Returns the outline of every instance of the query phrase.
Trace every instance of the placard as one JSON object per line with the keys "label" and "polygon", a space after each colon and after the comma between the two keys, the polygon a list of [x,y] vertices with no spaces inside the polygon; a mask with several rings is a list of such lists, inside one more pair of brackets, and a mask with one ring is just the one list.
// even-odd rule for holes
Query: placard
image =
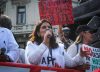
{"label": "placard", "polygon": [[62,24],[60,25],[67,24],[73,24],[74,22],[72,12],[72,1],[70,0],[39,0],[39,7],[40,19],[48,19],[52,24],[53,25],[59,25]]}
{"label": "placard", "polygon": [[90,69],[85,72],[94,72],[92,71],[98,68],[100,68],[100,48],[96,48],[83,44],[82,46],[83,50],[89,51],[89,57],[86,58],[86,62],[90,64]]}

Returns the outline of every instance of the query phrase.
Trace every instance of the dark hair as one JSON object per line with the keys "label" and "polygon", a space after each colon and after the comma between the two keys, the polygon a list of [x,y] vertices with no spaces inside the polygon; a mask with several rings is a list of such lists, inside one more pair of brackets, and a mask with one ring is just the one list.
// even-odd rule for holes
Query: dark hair
{"label": "dark hair", "polygon": [[[41,36],[38,35],[39,31],[40,33],[40,28],[42,24],[46,22],[50,24],[51,28],[52,28],[52,27],[51,23],[47,20],[41,20],[36,26],[33,34],[34,36],[33,43],[35,41],[39,46],[41,44],[43,40]],[[52,36],[50,40],[50,48],[57,48],[58,47],[58,43],[57,45],[56,40],[54,34],[52,32]]]}
{"label": "dark hair", "polygon": [[7,16],[5,15],[0,15],[0,27],[4,27],[10,29],[11,31],[12,25],[11,19]]}

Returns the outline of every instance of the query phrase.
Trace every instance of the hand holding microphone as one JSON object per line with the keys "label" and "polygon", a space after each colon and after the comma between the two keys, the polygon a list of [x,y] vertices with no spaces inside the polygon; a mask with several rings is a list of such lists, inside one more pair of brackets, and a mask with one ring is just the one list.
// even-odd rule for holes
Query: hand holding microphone
{"label": "hand holding microphone", "polygon": [[49,44],[50,39],[52,36],[52,30],[50,29],[46,29],[46,33],[44,35],[44,41],[42,41],[46,44]]}
{"label": "hand holding microphone", "polygon": [[51,38],[52,34],[52,33],[50,29],[47,29],[47,33],[48,32],[47,38]]}

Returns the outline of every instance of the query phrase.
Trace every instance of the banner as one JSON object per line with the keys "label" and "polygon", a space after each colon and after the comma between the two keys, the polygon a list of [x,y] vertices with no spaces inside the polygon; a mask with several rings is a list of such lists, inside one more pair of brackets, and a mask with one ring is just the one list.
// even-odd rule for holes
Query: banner
{"label": "banner", "polygon": [[70,0],[39,0],[39,7],[40,19],[48,19],[52,24],[53,25],[59,25],[62,24],[60,25],[67,24],[73,24],[74,22],[72,14],[72,1]]}
{"label": "banner", "polygon": [[95,69],[100,68],[100,48],[96,48],[83,44],[82,46],[83,50],[88,51],[89,51],[89,57],[86,58],[86,63],[89,63],[90,65],[90,69],[85,72],[93,72]]}

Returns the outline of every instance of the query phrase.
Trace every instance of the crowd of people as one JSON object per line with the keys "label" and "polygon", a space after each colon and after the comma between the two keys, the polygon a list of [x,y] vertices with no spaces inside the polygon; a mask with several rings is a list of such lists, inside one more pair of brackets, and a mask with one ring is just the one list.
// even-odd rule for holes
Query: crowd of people
{"label": "crowd of people", "polygon": [[30,64],[35,65],[51,67],[64,68],[72,68],[76,69],[83,70],[89,69],[90,64],[85,63],[84,58],[87,57],[89,52],[82,49],[82,44],[90,45],[88,44],[94,39],[92,38],[94,31],[95,30],[86,25],[80,25],[76,30],[77,37],[75,41],[71,40],[69,37],[70,29],[69,27],[65,27],[60,30],[62,31],[58,33],[59,38],[61,41],[60,43],[56,41],[56,38],[53,32],[52,24],[47,20],[44,19],[44,20],[39,21],[35,28],[34,27],[34,31],[31,33],[30,38],[27,42],[25,49],[26,50],[20,49],[14,37],[12,32],[11,31],[12,26],[11,21],[11,20],[8,16],[4,15],[0,15],[0,62],[10,62]]}

